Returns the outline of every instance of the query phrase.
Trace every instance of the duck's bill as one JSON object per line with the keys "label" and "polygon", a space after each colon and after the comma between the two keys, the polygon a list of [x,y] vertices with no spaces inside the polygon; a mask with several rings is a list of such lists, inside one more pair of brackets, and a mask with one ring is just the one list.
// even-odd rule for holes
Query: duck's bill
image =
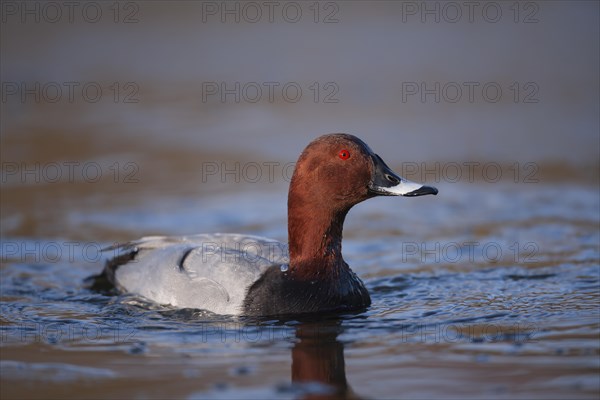
{"label": "duck's bill", "polygon": [[393,186],[382,186],[372,185],[369,187],[369,191],[376,195],[399,196],[413,197],[432,194],[433,195],[437,195],[438,191],[435,187],[427,186],[409,181],[399,178],[401,182]]}
{"label": "duck's bill", "polygon": [[377,195],[398,196],[405,196],[410,197],[426,195],[430,194],[437,195],[438,191],[435,187],[427,186],[417,183],[412,182],[400,177],[393,172],[378,155],[374,154],[373,157],[374,169],[372,178],[369,187],[370,192]]}
{"label": "duck's bill", "polygon": [[398,195],[410,197],[426,195],[430,194],[437,195],[438,191],[435,187],[427,186],[404,180],[400,184],[392,187],[386,188],[380,188],[381,194],[388,195]]}

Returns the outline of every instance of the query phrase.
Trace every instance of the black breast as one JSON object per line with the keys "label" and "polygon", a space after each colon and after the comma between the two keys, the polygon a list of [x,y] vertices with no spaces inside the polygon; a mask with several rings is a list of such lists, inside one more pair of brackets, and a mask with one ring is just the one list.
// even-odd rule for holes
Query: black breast
{"label": "black breast", "polygon": [[244,314],[250,316],[263,316],[326,312],[332,312],[358,310],[366,308],[372,303],[368,292],[361,280],[347,267],[342,269],[333,277],[329,275],[317,276],[312,280],[304,278],[300,279],[292,270],[282,272],[279,265],[275,265],[267,270],[249,289],[244,302]]}

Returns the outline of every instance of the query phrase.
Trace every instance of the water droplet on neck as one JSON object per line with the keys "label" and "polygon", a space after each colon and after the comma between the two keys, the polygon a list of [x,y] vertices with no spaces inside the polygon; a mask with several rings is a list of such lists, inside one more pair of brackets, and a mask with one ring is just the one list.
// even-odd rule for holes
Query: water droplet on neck
{"label": "water droplet on neck", "polygon": [[281,273],[282,272],[287,272],[289,268],[290,267],[286,264],[284,264],[280,266]]}

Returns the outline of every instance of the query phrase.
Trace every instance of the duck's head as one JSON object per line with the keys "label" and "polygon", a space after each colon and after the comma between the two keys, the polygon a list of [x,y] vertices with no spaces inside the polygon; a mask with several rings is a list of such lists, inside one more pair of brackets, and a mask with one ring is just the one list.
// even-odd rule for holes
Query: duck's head
{"label": "duck's head", "polygon": [[347,211],[354,205],[369,198],[376,196],[405,196],[412,197],[439,193],[436,188],[412,182],[405,179],[394,173],[379,156],[370,149],[368,145],[358,138],[352,135],[339,133],[324,135],[311,142],[302,153],[296,165],[290,186],[290,201],[294,196],[308,202],[337,211]]}

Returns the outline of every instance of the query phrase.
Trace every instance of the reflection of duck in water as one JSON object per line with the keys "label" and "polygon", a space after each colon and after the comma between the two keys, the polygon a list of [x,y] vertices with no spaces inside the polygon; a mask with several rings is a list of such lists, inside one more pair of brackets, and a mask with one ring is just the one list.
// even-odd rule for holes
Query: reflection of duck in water
{"label": "reflection of duck in water", "polygon": [[344,350],[343,344],[336,339],[341,330],[338,321],[329,321],[325,322],[303,323],[296,327],[296,336],[299,340],[292,349],[292,383],[301,386],[316,383],[324,385],[316,390],[307,390],[301,398],[314,400],[337,399],[355,399],[359,398],[347,384],[345,372]]}

